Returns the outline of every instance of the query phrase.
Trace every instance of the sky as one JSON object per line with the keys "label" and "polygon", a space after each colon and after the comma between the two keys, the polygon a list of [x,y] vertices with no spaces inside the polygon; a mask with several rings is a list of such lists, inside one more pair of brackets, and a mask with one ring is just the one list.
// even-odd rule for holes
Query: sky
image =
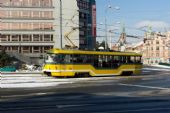
{"label": "sky", "polygon": [[[118,36],[121,31],[121,27],[119,26],[125,26],[126,33],[129,35],[133,35],[138,36],[140,37],[144,35],[144,31],[142,30],[146,30],[149,28],[145,26],[151,26],[153,31],[158,31],[165,32],[169,30],[170,30],[170,0],[96,0],[97,10],[97,33],[99,36],[104,35],[104,31],[100,28],[104,28],[105,18],[106,17],[108,28],[110,30],[114,29],[114,30],[115,34],[110,34],[110,36],[114,35],[113,43],[117,41]],[[127,41],[134,43],[141,41],[142,39],[127,38]],[[115,7],[120,7],[120,10],[115,10]],[[102,40],[102,37],[98,37],[97,41],[98,40]],[[109,4],[113,8],[107,8]],[[118,26],[119,30],[115,30]],[[120,22],[122,24],[117,24]]]}

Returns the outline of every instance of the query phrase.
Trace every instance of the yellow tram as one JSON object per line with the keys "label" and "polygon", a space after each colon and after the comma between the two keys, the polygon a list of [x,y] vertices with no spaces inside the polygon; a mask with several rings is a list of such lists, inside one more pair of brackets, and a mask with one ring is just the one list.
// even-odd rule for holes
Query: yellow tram
{"label": "yellow tram", "polygon": [[141,59],[142,55],[140,54],[130,52],[126,52],[104,51],[96,51],[68,50],[57,49],[53,49],[49,51],[48,51],[45,59],[45,63],[43,68],[43,72],[48,75],[51,76],[62,77],[89,76],[106,76],[119,75],[123,75],[140,74],[142,67]]}

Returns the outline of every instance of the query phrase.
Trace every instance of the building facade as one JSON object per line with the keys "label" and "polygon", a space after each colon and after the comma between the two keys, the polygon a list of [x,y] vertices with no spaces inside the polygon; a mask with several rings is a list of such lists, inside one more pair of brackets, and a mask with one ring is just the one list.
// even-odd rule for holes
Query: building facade
{"label": "building facade", "polygon": [[79,9],[79,21],[80,35],[79,33],[80,41],[80,49],[93,49],[95,48],[96,40],[96,4],[95,0],[77,0]]}
{"label": "building facade", "polygon": [[1,34],[0,37],[0,42],[1,50],[3,47],[6,51],[11,52],[15,52],[30,55],[28,56],[36,57],[40,56],[41,53],[43,53],[51,48],[53,48],[54,43],[54,39],[53,32],[54,34],[53,23],[54,18],[53,13],[53,5],[51,0],[42,0],[44,1],[36,0],[0,0],[1,9],[0,10],[0,16],[1,20],[0,29]]}
{"label": "building facade", "polygon": [[43,54],[48,50],[52,48],[61,48],[61,41],[62,43],[62,49],[68,43],[65,38],[65,35],[73,29],[71,28],[79,28],[68,37],[73,41],[75,45],[82,49],[92,49],[94,48],[96,33],[96,13],[95,0],[37,0],[0,0],[0,17],[1,21],[0,26],[0,48],[10,52],[20,53],[26,55],[30,57],[39,57]]}
{"label": "building facade", "polygon": [[143,48],[143,63],[145,64],[154,65],[152,64],[166,63],[170,63],[170,32],[166,32],[168,33],[147,33],[145,37]]}

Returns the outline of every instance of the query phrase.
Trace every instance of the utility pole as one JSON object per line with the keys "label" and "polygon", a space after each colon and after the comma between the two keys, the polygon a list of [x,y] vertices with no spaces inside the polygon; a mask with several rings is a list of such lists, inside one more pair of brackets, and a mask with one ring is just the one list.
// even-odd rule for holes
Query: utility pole
{"label": "utility pole", "polygon": [[[105,15],[105,50],[107,50],[107,43],[108,42],[107,35],[107,17]],[[107,8],[105,11],[105,14],[107,14]]]}
{"label": "utility pole", "polygon": [[109,4],[105,10],[105,50],[108,49],[107,42],[108,44],[108,36],[107,31],[108,33],[107,29],[108,31],[107,20],[107,15],[108,9],[111,9],[120,10],[120,8],[116,6],[117,7],[113,7],[110,5]]}
{"label": "utility pole", "polygon": [[62,34],[63,36],[62,31],[62,0],[60,0],[60,40],[61,50],[62,48],[62,41],[63,43],[62,38]]}

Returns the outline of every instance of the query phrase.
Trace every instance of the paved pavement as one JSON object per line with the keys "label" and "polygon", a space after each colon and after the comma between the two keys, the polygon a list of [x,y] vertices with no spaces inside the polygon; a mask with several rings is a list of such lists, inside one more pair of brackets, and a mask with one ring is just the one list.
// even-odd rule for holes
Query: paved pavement
{"label": "paved pavement", "polygon": [[[30,73],[2,73],[1,76],[1,85],[0,83],[1,88],[27,88],[44,87],[57,86],[61,84],[65,84],[78,82],[83,81],[90,80],[107,79],[109,78],[101,78],[103,77],[97,78],[73,78],[67,79],[61,78],[63,79],[58,79],[51,77],[46,76],[40,73],[32,73],[28,72]],[[156,67],[154,68],[148,67],[150,68],[146,67],[143,70],[142,76],[143,75],[148,75],[146,74],[151,72],[151,71],[155,73],[156,72],[157,74],[157,71],[165,71],[165,72],[169,71],[169,69]],[[120,78],[115,78],[111,77],[111,79],[118,79]]]}

